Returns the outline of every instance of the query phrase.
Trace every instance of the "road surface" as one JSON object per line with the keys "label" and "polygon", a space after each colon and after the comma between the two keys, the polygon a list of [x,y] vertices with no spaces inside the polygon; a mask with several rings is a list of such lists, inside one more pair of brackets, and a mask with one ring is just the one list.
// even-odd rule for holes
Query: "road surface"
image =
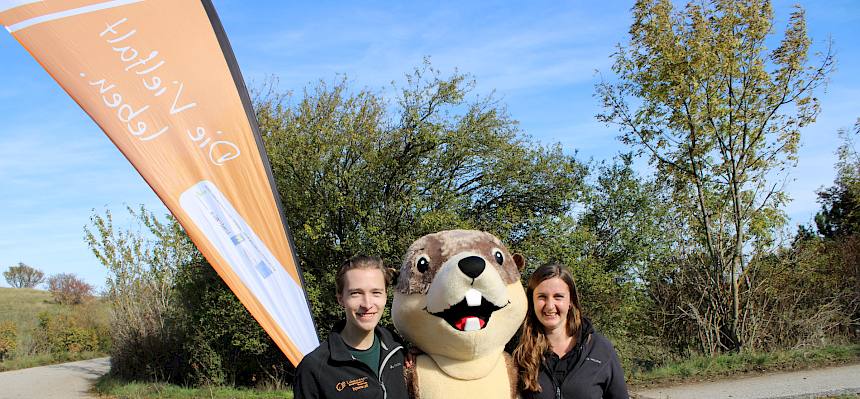
{"label": "road surface", "polygon": [[742,399],[759,399],[763,398],[784,399],[815,398],[860,393],[860,364],[853,365],[791,372],[776,373],[753,377],[745,377],[707,383],[688,384],[679,386],[636,391],[639,399],[715,399],[719,398]]}
{"label": "road surface", "polygon": [[[719,398],[742,399],[787,399],[810,398],[860,393],[860,364],[854,365],[771,374],[761,376],[740,378],[707,383],[688,384],[680,386],[635,391],[634,396],[643,399],[714,399]],[[110,366],[109,357],[89,360],[6,372],[0,373],[0,399],[20,399],[24,398],[53,399],[63,399],[94,398],[89,393],[90,388],[98,377],[108,372]]]}
{"label": "road surface", "polygon": [[0,373],[0,399],[72,399],[95,398],[88,393],[96,379],[110,370],[109,358],[101,358],[5,372]]}

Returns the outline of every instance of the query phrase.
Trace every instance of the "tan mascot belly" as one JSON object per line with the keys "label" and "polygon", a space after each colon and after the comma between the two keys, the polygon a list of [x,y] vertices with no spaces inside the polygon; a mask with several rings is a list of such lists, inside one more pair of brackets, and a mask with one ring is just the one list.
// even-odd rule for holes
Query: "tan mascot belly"
{"label": "tan mascot belly", "polygon": [[392,305],[393,322],[400,333],[425,353],[417,358],[415,368],[408,371],[411,393],[415,399],[483,399],[516,397],[517,372],[509,355],[504,352],[504,347],[520,326],[526,314],[527,302],[520,280],[520,272],[526,261],[519,255],[512,255],[496,237],[484,232],[465,230],[452,230],[427,235],[414,242],[405,255]]}

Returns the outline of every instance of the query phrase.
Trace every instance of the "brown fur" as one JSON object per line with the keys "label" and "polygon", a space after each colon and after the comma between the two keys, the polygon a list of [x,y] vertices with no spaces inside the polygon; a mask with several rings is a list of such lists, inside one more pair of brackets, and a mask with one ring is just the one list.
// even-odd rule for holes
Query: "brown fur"
{"label": "brown fur", "polygon": [[416,364],[417,360],[415,360],[410,363],[407,363],[404,369],[405,378],[409,397],[415,399],[420,398],[420,392],[417,372],[416,371]]}
{"label": "brown fur", "polygon": [[505,352],[504,355],[505,363],[506,361],[508,375],[511,386],[511,398],[516,399],[518,390],[518,382],[519,370],[514,360],[511,355]]}
{"label": "brown fur", "polygon": [[[421,293],[426,293],[438,270],[444,261],[448,259],[451,255],[466,250],[476,251],[482,254],[488,259],[494,259],[493,249],[500,249],[505,259],[501,265],[494,262],[490,262],[499,272],[505,282],[509,284],[521,280],[520,270],[524,267],[525,261],[519,254],[511,255],[510,251],[493,235],[483,232],[476,236],[473,232],[468,232],[460,230],[451,230],[428,235],[423,237],[411,245],[406,254],[400,273],[396,289],[404,294]],[[417,271],[417,262],[423,255],[430,263],[428,270],[423,273]]]}

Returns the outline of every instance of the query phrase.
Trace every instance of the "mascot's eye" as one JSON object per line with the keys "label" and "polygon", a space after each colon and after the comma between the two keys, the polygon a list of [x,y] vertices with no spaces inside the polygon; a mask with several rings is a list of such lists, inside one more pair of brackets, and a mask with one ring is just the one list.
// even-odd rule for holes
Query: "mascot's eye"
{"label": "mascot's eye", "polygon": [[501,252],[500,251],[496,251],[494,255],[495,257],[496,262],[500,265],[502,265],[504,260],[504,258]]}
{"label": "mascot's eye", "polygon": [[422,257],[418,260],[417,265],[417,270],[421,273],[423,273],[427,271],[429,267],[429,262],[426,258]]}

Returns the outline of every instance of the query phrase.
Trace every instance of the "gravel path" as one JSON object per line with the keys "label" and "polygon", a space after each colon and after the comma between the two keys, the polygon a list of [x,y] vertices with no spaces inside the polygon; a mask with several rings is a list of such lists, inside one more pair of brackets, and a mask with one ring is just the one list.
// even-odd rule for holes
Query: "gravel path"
{"label": "gravel path", "polygon": [[89,393],[90,388],[97,378],[109,371],[110,367],[109,357],[103,358],[4,372],[0,373],[0,399],[36,398],[41,399],[63,399],[94,398]]}
{"label": "gravel path", "polygon": [[815,398],[860,393],[860,364],[853,365],[801,371],[770,374],[761,376],[741,378],[707,383],[691,384],[673,387],[643,390],[636,392],[641,399],[714,399],[718,398],[745,399],[754,399],[765,398],[776,399]]}

